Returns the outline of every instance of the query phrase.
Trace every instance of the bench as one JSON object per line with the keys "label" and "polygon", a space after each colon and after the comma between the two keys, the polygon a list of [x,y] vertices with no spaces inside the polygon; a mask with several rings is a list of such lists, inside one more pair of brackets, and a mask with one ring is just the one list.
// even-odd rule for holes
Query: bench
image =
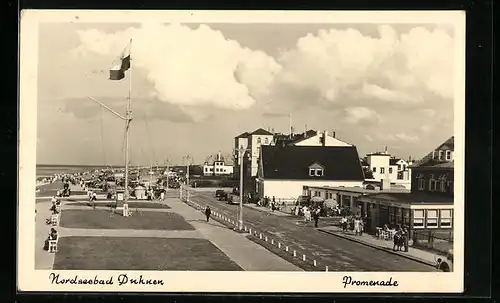
{"label": "bench", "polygon": [[57,245],[58,243],[58,239],[54,240],[49,240],[48,247],[48,252],[51,253],[56,253],[58,249]]}
{"label": "bench", "polygon": [[50,220],[50,224],[53,226],[57,226],[59,222],[59,216],[57,214],[53,214],[52,216],[51,214]]}

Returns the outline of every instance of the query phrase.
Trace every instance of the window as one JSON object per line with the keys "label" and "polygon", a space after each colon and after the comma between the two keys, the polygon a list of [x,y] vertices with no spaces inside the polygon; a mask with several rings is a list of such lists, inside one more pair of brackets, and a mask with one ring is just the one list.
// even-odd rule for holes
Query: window
{"label": "window", "polygon": [[383,167],[380,168],[380,173],[383,174],[385,173],[385,168]]}
{"label": "window", "polygon": [[319,168],[315,169],[315,176],[323,176],[323,169]]}
{"label": "window", "polygon": [[421,192],[422,191],[425,189],[425,179],[418,179],[418,188]]}
{"label": "window", "polygon": [[430,208],[427,212],[426,227],[429,228],[437,228],[438,226],[438,210],[436,209],[430,210]]}
{"label": "window", "polygon": [[398,164],[398,170],[402,170],[402,168],[401,164]]}
{"label": "window", "polygon": [[376,167],[373,167],[372,171],[373,169],[373,172],[376,172]]}
{"label": "window", "polygon": [[269,143],[269,139],[267,138],[265,138],[265,144],[268,144]]}
{"label": "window", "polygon": [[314,168],[310,168],[309,171],[309,175],[311,176],[315,176],[315,169]]}
{"label": "window", "polygon": [[406,170],[406,165],[403,165],[403,170]]}
{"label": "window", "polygon": [[440,183],[440,188],[441,192],[446,192],[446,182],[443,180],[441,180]]}
{"label": "window", "polygon": [[443,160],[443,150],[439,150],[439,159],[440,161]]}
{"label": "window", "polygon": [[259,136],[257,139],[257,144],[261,144],[261,139]]}
{"label": "window", "polygon": [[450,209],[442,209],[444,210],[440,210],[440,227],[449,228],[447,227],[451,228],[452,212],[452,210]]}
{"label": "window", "polygon": [[432,159],[435,160],[436,158],[436,151],[433,151],[432,154]]}
{"label": "window", "polygon": [[391,167],[389,167],[389,174],[392,174],[393,170],[393,168]]}
{"label": "window", "polygon": [[434,179],[434,175],[432,174],[430,175],[429,186],[429,191],[435,191],[436,189],[436,181]]}
{"label": "window", "polygon": [[418,228],[424,228],[424,210],[413,210],[413,228],[417,229]]}
{"label": "window", "polygon": [[446,160],[449,161],[451,160],[451,150],[446,150]]}

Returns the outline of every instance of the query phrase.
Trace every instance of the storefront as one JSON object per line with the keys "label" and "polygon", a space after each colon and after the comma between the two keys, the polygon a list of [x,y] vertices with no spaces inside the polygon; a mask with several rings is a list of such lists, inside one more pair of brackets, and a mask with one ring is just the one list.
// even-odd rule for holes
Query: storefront
{"label": "storefront", "polygon": [[382,194],[374,194],[366,195],[359,198],[358,202],[366,204],[369,210],[367,214],[370,219],[370,228],[373,230],[386,224],[390,227],[403,226],[407,226],[411,230],[417,230],[448,231],[452,230],[453,224],[453,201],[439,198],[425,200],[421,196],[417,196],[411,193],[394,193],[390,194],[386,193]]}

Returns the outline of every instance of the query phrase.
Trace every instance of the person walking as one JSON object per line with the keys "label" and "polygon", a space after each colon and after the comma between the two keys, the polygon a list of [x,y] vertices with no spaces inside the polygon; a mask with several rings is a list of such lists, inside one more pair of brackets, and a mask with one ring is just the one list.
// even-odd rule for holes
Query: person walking
{"label": "person walking", "polygon": [[211,213],[211,210],[209,206],[207,206],[205,210],[206,221],[209,222],[210,217]]}
{"label": "person walking", "polygon": [[347,231],[347,219],[344,215],[341,219],[340,223],[341,223],[342,230],[345,232]]}
{"label": "person walking", "polygon": [[318,223],[320,214],[320,210],[318,207],[314,212],[313,216],[314,222],[315,229],[316,228],[318,228]]}

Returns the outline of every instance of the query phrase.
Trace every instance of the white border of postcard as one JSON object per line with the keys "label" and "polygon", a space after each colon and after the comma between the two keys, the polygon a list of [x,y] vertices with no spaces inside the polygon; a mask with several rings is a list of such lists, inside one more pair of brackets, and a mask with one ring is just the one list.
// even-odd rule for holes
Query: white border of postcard
{"label": "white border of postcard", "polygon": [[[422,11],[366,12],[260,11],[140,11],[24,10],[21,14],[20,37],[20,132],[19,160],[18,265],[18,290],[23,291],[70,291],[166,292],[289,292],[293,293],[308,292],[394,292],[462,292],[464,277],[464,196],[465,96],[465,12],[458,11],[440,12]],[[456,62],[454,105],[455,155],[454,271],[450,273],[374,272],[255,272],[146,271],[59,271],[35,270],[34,223],[36,164],[37,122],[37,85],[38,25],[45,22],[112,23],[144,22],[212,23],[418,23],[449,23],[455,27],[455,42]],[[142,274],[144,278],[163,280],[165,285],[92,285],[51,284],[48,277],[53,272],[60,272],[64,277],[71,278],[75,276],[92,279],[97,275],[104,280],[125,273],[132,277]],[[345,288],[342,282],[343,276],[351,276],[356,280],[386,280],[398,281],[399,287],[372,286],[353,286]]]}

